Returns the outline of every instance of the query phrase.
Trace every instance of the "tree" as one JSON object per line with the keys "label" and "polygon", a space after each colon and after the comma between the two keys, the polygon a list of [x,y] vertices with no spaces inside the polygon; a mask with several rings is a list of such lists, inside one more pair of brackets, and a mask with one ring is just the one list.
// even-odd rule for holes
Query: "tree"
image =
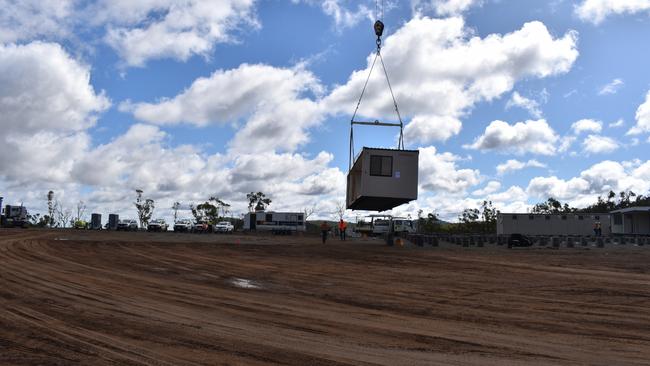
{"label": "tree", "polygon": [[54,225],[55,206],[54,195],[54,191],[50,190],[47,195],[48,215],[48,226],[51,227]]}
{"label": "tree", "polygon": [[136,189],[136,201],[133,203],[136,207],[141,228],[142,227],[146,227],[153,214],[154,208],[155,208],[154,204],[154,200],[150,199],[143,198],[143,191],[140,189]]}
{"label": "tree", "polygon": [[313,215],[315,211],[315,205],[311,206],[313,207],[307,208],[306,206],[303,210],[305,223],[307,221],[309,217]]}
{"label": "tree", "polygon": [[83,217],[85,214],[86,209],[86,205],[83,200],[79,200],[76,206],[76,216],[75,221],[81,221]]}
{"label": "tree", "polygon": [[173,208],[172,209],[174,213],[174,223],[176,223],[178,214],[177,216],[178,210],[179,210],[181,206],[180,202],[174,202],[171,208]]}
{"label": "tree", "polygon": [[249,202],[248,208],[250,212],[260,211],[264,211],[271,203],[271,199],[267,198],[265,194],[261,192],[252,192],[246,195]]}
{"label": "tree", "polygon": [[201,222],[206,221],[211,224],[215,224],[218,218],[218,208],[213,204],[209,201],[194,206],[193,203],[190,207],[192,214],[197,222]]}
{"label": "tree", "polygon": [[481,214],[484,225],[484,232],[489,233],[496,232],[497,226],[497,216],[499,212],[494,208],[491,201],[484,200],[481,207],[482,211]]}
{"label": "tree", "polygon": [[343,220],[345,214],[346,208],[346,206],[344,202],[337,202],[336,205],[336,209],[335,213],[337,216],[339,220]]}
{"label": "tree", "polygon": [[65,208],[61,202],[57,200],[54,204],[54,211],[55,217],[54,221],[57,227],[66,228],[71,221],[72,214],[72,210]]}

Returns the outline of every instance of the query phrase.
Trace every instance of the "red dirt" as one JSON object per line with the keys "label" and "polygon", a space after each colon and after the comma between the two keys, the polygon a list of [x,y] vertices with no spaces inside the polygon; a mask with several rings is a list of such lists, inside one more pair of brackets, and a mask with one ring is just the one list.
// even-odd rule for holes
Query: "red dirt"
{"label": "red dirt", "polygon": [[[380,241],[332,241],[323,247],[315,237],[235,236],[21,230],[0,230],[0,365],[475,365],[650,365],[650,248],[642,247],[507,250],[501,247],[471,248],[413,248],[385,247]],[[249,279],[256,288],[239,288],[233,284],[235,279]]]}

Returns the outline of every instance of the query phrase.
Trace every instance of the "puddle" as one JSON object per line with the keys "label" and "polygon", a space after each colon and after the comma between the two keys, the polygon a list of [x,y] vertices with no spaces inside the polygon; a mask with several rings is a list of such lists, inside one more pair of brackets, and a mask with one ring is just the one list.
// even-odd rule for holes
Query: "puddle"
{"label": "puddle", "polygon": [[233,286],[240,288],[247,289],[259,289],[262,287],[250,280],[238,278],[234,278],[229,281]]}
{"label": "puddle", "polygon": [[56,238],[53,240],[58,241],[67,241],[71,239],[66,238]]}

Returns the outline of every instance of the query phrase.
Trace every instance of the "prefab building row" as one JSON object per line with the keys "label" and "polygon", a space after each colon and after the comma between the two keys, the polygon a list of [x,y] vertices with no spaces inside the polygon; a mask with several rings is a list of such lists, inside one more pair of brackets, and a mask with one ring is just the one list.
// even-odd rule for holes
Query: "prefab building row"
{"label": "prefab building row", "polygon": [[594,229],[597,225],[601,228],[601,234],[605,236],[610,234],[610,214],[605,213],[573,214],[575,213],[559,214],[501,213],[497,215],[497,235],[508,235],[516,233],[526,235],[574,235],[578,236],[595,234]]}
{"label": "prefab building row", "polygon": [[646,206],[641,207],[633,207],[617,210],[611,212],[611,220],[612,234],[617,235],[650,235],[650,207]]}
{"label": "prefab building row", "polygon": [[257,231],[286,232],[294,232],[298,231],[302,232],[306,231],[304,213],[294,212],[269,212],[260,211],[246,214],[244,218],[244,230]]}

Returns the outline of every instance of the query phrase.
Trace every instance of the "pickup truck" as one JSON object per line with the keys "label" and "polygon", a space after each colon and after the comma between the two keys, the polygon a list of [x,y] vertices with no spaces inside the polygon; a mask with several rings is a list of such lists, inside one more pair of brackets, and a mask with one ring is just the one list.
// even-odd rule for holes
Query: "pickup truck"
{"label": "pickup truck", "polygon": [[136,220],[130,219],[124,219],[120,220],[117,226],[117,230],[132,231],[137,231],[139,227],[139,226]]}
{"label": "pickup truck", "polygon": [[231,223],[226,221],[222,221],[215,224],[213,229],[215,233],[233,233],[234,229],[234,227]]}
{"label": "pickup truck", "polygon": [[150,221],[147,227],[147,231],[153,231],[166,232],[168,229],[168,225],[165,221],[164,219],[157,219]]}
{"label": "pickup truck", "polygon": [[177,232],[190,232],[192,229],[193,225],[191,220],[189,219],[180,219],[175,222],[174,227],[174,231]]}
{"label": "pickup truck", "polygon": [[192,230],[192,232],[197,233],[208,233],[212,230],[212,226],[206,221],[198,221],[193,225]]}

